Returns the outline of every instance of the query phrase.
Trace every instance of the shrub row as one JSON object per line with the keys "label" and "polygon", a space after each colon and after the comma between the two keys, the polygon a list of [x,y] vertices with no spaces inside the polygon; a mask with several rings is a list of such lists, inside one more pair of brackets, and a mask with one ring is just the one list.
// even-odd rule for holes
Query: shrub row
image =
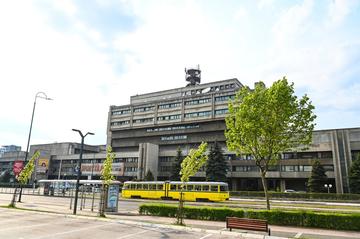
{"label": "shrub row", "polygon": [[[263,219],[268,221],[271,225],[280,225],[293,226],[310,227],[323,228],[337,230],[351,230],[360,231],[360,214],[348,214],[326,213],[320,213],[300,210],[296,211],[264,210],[251,210],[235,209],[224,207],[200,207],[184,206],[184,217],[188,219],[213,220],[214,221],[225,221],[227,216],[233,216],[243,218]],[[145,215],[151,215],[169,217],[176,217],[177,206],[160,204],[144,204],[139,206],[139,213]]]}
{"label": "shrub row", "polygon": [[[273,192],[269,192],[270,199],[271,198],[275,198],[279,199],[283,198],[302,199],[314,199],[333,200],[360,200],[360,194],[346,194],[324,193],[293,193]],[[231,197],[232,196],[249,197],[264,197],[264,192],[254,191],[234,191],[230,192]]]}

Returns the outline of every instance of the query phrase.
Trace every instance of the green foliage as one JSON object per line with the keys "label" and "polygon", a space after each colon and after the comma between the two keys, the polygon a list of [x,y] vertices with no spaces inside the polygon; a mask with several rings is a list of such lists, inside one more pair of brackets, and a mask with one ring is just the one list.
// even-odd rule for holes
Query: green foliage
{"label": "green foliage", "polygon": [[254,90],[244,87],[238,92],[234,100],[229,102],[229,113],[226,118],[226,124],[227,128],[225,134],[227,141],[228,150],[235,151],[237,155],[244,154],[251,154],[254,158],[256,164],[260,169],[262,181],[267,202],[268,210],[270,207],[267,192],[266,174],[270,166],[277,164],[280,153],[296,148],[300,146],[304,148],[311,143],[313,130],[315,125],[314,121],[316,117],[313,112],[314,108],[309,99],[306,95],[298,99],[294,92],[294,85],[289,83],[285,77],[275,82],[271,87],[267,88],[263,82],[257,83]]}
{"label": "green foliage", "polygon": [[177,149],[177,155],[176,155],[174,163],[173,162],[170,178],[170,180],[175,181],[180,181],[180,178],[181,164],[184,158],[182,154],[181,148],[179,146]]}
{"label": "green foliage", "polygon": [[182,182],[188,182],[190,177],[196,174],[198,171],[205,163],[208,159],[208,157],[205,153],[207,148],[207,144],[206,142],[202,142],[200,146],[199,146],[197,150],[193,149],[191,149],[189,155],[185,158],[181,164],[181,169],[180,173]]}
{"label": "green foliage", "polygon": [[112,152],[112,148],[113,147],[109,146],[107,148],[107,153],[106,158],[103,164],[103,168],[101,172],[101,178],[104,182],[104,184],[108,186],[114,178],[114,177],[112,174],[112,165],[113,161],[115,158],[115,153]]}
{"label": "green foliage", "polygon": [[307,184],[309,192],[322,192],[326,191],[325,187],[324,186],[327,182],[327,178],[326,171],[322,165],[320,164],[319,160],[315,160],[312,166],[312,170],[310,178],[309,177],[308,182]]}
{"label": "green foliage", "polygon": [[[353,201],[360,200],[360,194],[347,194],[325,193],[298,193],[300,192],[295,193],[273,192],[269,192],[269,197],[273,199],[312,199],[328,201]],[[264,197],[264,192],[256,191],[232,191],[231,193],[230,191],[230,196],[246,197],[253,198],[259,197]]]}
{"label": "green foliage", "polygon": [[19,182],[19,183],[23,185],[27,183],[31,176],[33,172],[35,166],[35,162],[40,156],[40,151],[35,151],[35,152],[31,158],[27,163],[26,165],[20,173],[17,179]]}
{"label": "green foliage", "polygon": [[145,176],[144,180],[147,181],[154,181],[154,177],[151,171],[149,170],[148,170],[146,175]]}
{"label": "green foliage", "polygon": [[[323,228],[337,230],[351,230],[360,231],[360,214],[321,213],[301,210],[292,211],[268,210],[250,210],[236,209],[224,207],[194,207],[186,206],[184,209],[184,217],[190,219],[210,220],[219,221],[225,221],[227,216],[233,216],[243,218],[263,219],[268,221],[269,224],[274,225],[296,226],[307,227]],[[176,206],[160,204],[144,204],[139,206],[139,213],[145,215],[150,215],[172,217],[176,215],[177,210]]]}
{"label": "green foliage", "polygon": [[226,175],[228,168],[228,166],[222,151],[217,142],[216,141],[212,147],[211,145],[211,147],[208,158],[209,158],[206,165],[206,180],[209,181],[213,181],[222,182],[226,181]]}
{"label": "green foliage", "polygon": [[349,177],[349,184],[351,192],[352,193],[360,193],[360,153],[358,153],[356,159],[353,160],[350,170]]}

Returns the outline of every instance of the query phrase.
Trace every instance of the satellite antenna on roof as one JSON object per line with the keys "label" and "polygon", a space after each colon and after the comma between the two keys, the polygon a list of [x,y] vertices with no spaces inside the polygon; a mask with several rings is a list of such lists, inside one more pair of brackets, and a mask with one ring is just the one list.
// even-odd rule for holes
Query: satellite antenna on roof
{"label": "satellite antenna on roof", "polygon": [[190,82],[186,85],[189,86],[194,86],[198,84],[200,84],[201,78],[201,71],[199,65],[197,65],[197,68],[193,67],[187,69],[185,68],[186,77],[185,75],[186,81]]}

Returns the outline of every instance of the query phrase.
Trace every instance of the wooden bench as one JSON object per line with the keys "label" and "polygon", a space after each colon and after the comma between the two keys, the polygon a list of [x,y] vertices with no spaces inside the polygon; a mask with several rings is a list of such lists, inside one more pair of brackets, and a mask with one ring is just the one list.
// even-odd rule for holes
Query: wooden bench
{"label": "wooden bench", "polygon": [[239,229],[251,230],[267,232],[270,237],[270,229],[266,220],[252,219],[244,218],[230,217],[226,217],[226,228],[229,228],[231,232],[232,228]]}

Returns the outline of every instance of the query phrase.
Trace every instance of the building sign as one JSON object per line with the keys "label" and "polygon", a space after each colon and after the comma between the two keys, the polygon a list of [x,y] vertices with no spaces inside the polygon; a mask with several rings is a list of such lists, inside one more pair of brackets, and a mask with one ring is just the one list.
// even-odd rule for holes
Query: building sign
{"label": "building sign", "polygon": [[15,160],[17,161],[14,161],[13,166],[13,171],[15,176],[18,176],[24,167],[24,162],[19,160]]}
{"label": "building sign", "polygon": [[108,190],[107,200],[106,207],[106,211],[111,212],[117,212],[118,205],[119,189],[119,185],[117,184],[111,184],[113,185],[109,185]]}
{"label": "building sign", "polygon": [[39,160],[38,158],[37,165],[37,170],[35,170],[39,173],[47,173],[47,172],[49,165],[49,159],[41,158]]}
{"label": "building sign", "polygon": [[[96,163],[90,164],[92,163],[81,164],[81,171],[83,175],[100,175],[103,167],[103,164],[101,163]],[[112,174],[116,176],[124,176],[124,163],[113,163],[112,166]]]}

